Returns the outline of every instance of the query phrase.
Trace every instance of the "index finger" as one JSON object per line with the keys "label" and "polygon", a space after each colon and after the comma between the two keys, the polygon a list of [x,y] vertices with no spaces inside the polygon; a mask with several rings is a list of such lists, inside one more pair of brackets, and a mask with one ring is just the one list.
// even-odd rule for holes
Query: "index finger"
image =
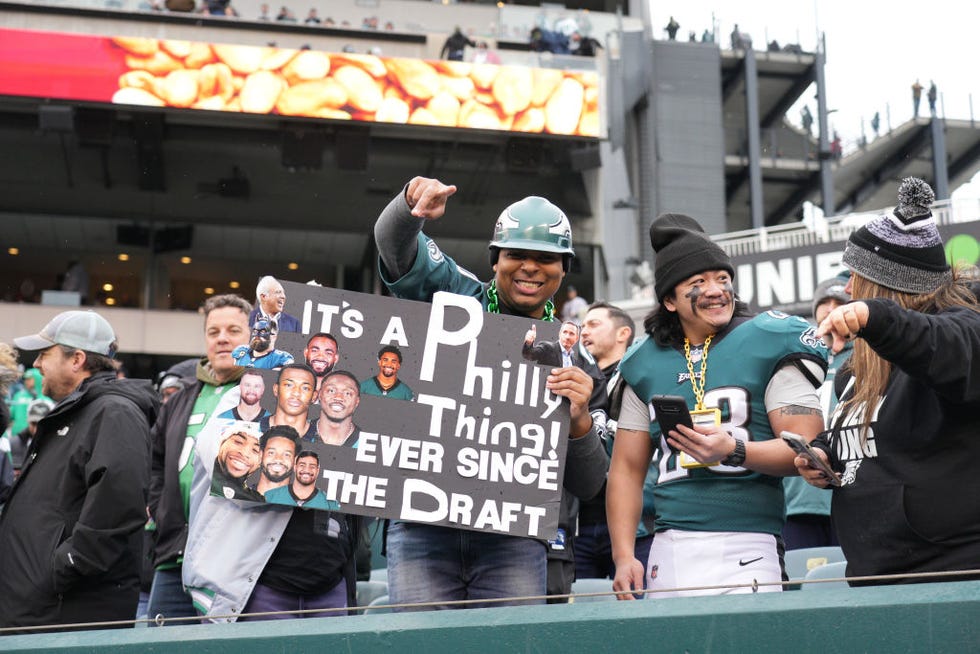
{"label": "index finger", "polygon": [[416,204],[416,210],[425,213],[444,207],[447,199],[457,191],[456,185],[444,185],[436,181],[434,184],[427,185],[423,188]]}

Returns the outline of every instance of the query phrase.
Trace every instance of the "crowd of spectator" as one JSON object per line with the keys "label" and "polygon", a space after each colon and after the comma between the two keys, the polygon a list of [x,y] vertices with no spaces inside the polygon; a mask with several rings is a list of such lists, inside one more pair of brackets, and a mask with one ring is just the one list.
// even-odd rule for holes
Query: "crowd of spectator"
{"label": "crowd of spectator", "polygon": [[[954,572],[958,578],[976,579],[978,482],[961,466],[961,456],[978,454],[974,358],[980,348],[980,316],[975,285],[948,263],[932,214],[933,190],[918,178],[904,180],[894,214],[876,218],[850,236],[842,257],[848,273],[824,281],[814,290],[812,321],[771,311],[754,317],[734,293],[732,260],[689,215],[663,214],[650,227],[657,301],[643,323],[647,337],[631,347],[638,327],[624,310],[602,301],[590,305],[569,285],[559,308],[554,300],[574,255],[569,219],[549,201],[533,195],[507,207],[489,245],[495,277],[486,284],[460,272],[450,257],[417,257],[418,251],[438,251],[422,226],[442,216],[456,186],[417,176],[384,208],[375,225],[381,270],[396,297],[425,301],[442,289],[476,298],[487,312],[522,317],[530,325],[520,350],[523,358],[550,367],[546,388],[569,400],[565,482],[555,538],[548,540],[393,519],[387,535],[387,585],[398,610],[438,606],[455,598],[509,605],[567,601],[575,577],[604,578],[622,601],[653,589],[657,598],[733,592],[778,592],[785,573],[782,549],[840,545],[854,576]],[[377,375],[360,386],[349,372],[333,368],[341,356],[337,339],[326,332],[303,336],[302,357],[277,350],[277,334],[302,329],[287,309],[284,284],[267,275],[257,282],[255,305],[236,295],[212,296],[204,303],[204,358],[187,360],[151,383],[127,379],[114,363],[116,336],[107,320],[93,311],[65,310],[35,334],[13,339],[20,354],[0,343],[0,504],[0,627],[51,626],[149,616],[209,621],[308,617],[300,609],[330,610],[356,607],[357,552],[363,552],[363,524],[315,487],[320,456],[301,442],[356,448],[361,432],[352,417],[362,394],[416,396],[397,376],[403,359],[399,347],[381,347]],[[659,401],[667,391],[690,409],[691,424],[668,422]],[[293,503],[265,512],[228,500],[268,501],[273,490]],[[777,434],[797,433],[816,450],[796,456]],[[904,480],[918,481],[901,507],[883,501]],[[536,327],[563,318],[556,341],[538,340]],[[272,407],[263,407],[263,367],[275,373]],[[236,419],[217,440],[204,435],[213,419]],[[964,489],[960,503],[942,502],[948,477]],[[461,586],[460,550],[474,561],[472,577]],[[870,511],[879,516],[874,543],[862,538]],[[156,570],[142,571],[143,609],[138,609],[140,565],[149,555]],[[246,485],[245,476],[262,471],[258,486]],[[144,542],[144,526],[156,535]]]}
{"label": "crowd of spectator", "polygon": [[[589,33],[589,24],[581,25],[579,20],[567,17],[554,22],[554,26],[546,26],[543,22],[523,32],[532,51],[593,57],[603,48],[602,44]],[[143,9],[154,11],[165,11],[249,19],[240,13],[230,0],[144,0]],[[447,39],[440,54],[441,58],[462,62],[465,48],[479,49],[472,54],[477,63],[499,63],[499,59],[494,52],[486,53],[489,46],[486,40],[477,41],[470,37],[475,30],[469,29],[466,34],[457,26]],[[396,31],[395,23],[390,20],[383,21],[376,15],[364,16],[359,26],[346,19],[334,20],[331,16],[321,17],[316,7],[311,7],[302,21],[304,25],[375,31]],[[262,3],[254,20],[293,24],[301,24],[296,12],[289,5],[282,5],[274,15],[267,3]],[[515,25],[515,33],[519,34],[523,30]]]}

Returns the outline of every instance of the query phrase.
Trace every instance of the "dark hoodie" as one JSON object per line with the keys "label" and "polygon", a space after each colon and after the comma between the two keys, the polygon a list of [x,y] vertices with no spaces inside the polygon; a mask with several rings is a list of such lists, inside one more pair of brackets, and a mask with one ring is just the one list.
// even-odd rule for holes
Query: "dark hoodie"
{"label": "dark hoodie", "polygon": [[0,520],[0,626],[8,627],[132,619],[138,597],[140,537],[146,518],[146,496],[149,479],[149,430],[160,406],[151,384],[144,380],[117,379],[112,372],[100,372],[85,380],[78,389],[57,404],[41,421]]}

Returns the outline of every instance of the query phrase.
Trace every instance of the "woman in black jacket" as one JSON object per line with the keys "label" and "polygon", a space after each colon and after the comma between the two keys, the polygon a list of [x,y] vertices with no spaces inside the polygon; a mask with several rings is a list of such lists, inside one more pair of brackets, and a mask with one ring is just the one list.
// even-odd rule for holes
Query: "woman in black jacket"
{"label": "woman in black jacket", "polygon": [[[831,515],[848,565],[848,577],[980,569],[980,478],[972,468],[980,455],[980,379],[980,309],[967,281],[947,265],[943,245],[929,209],[934,197],[931,188],[919,179],[907,178],[899,190],[899,204],[893,215],[881,216],[850,235],[842,261],[854,273],[847,287],[855,301],[834,310],[820,325],[818,334],[832,337],[835,352],[854,339],[854,353],[836,383],[841,401],[830,421],[831,428],[814,441],[840,476],[841,486],[834,489]],[[826,488],[828,480],[798,457],[795,462],[801,474],[813,485]],[[904,581],[933,581],[975,577],[956,575],[938,578],[920,577]]]}

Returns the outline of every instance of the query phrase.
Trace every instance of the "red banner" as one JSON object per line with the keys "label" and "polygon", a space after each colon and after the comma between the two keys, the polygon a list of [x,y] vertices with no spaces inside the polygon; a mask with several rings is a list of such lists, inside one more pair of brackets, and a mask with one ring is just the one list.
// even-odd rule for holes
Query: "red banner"
{"label": "red banner", "polygon": [[148,106],[481,129],[591,137],[600,136],[598,73],[502,65],[380,57],[369,55],[131,37],[111,37],[0,29],[0,94]]}

